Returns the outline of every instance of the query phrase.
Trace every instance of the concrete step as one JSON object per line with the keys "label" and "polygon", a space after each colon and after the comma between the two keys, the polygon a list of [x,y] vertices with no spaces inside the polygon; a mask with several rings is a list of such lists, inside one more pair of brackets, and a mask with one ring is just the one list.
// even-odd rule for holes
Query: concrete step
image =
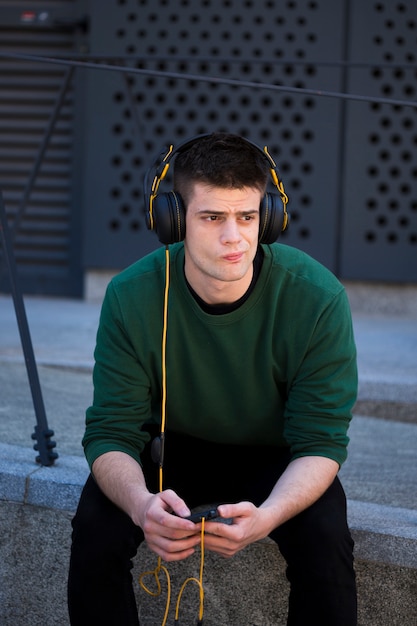
{"label": "concrete step", "polygon": [[[9,626],[67,626],[66,585],[71,530],[70,521],[88,472],[81,447],[85,408],[91,401],[91,378],[92,354],[99,311],[99,304],[61,300],[29,298],[27,309],[49,425],[54,429],[59,457],[54,467],[37,467],[31,440],[35,419],[11,298],[0,296],[0,563],[0,623]],[[349,520],[356,543],[356,564],[359,594],[359,626],[417,626],[417,492],[416,488],[417,410],[417,321],[414,288],[405,310],[384,307],[384,316],[369,310],[354,313],[360,380],[359,396],[350,432],[349,458],[340,472],[348,497]],[[209,554],[205,565],[206,608],[204,622],[206,626],[278,626],[285,624],[288,591],[283,560],[272,541],[256,543],[234,559],[225,561]],[[164,599],[150,598],[136,586],[143,626],[159,624]],[[185,578],[198,572],[198,559],[170,566],[175,595]],[[184,597],[181,625],[195,624],[199,592],[192,588]],[[142,547],[135,564],[135,575],[155,567],[155,557]]]}
{"label": "concrete step", "polygon": [[[382,422],[376,418],[358,417],[352,433],[352,454],[341,474],[349,495],[372,496],[369,501],[348,498],[349,521],[356,544],[355,550],[359,597],[359,626],[412,626],[417,612],[417,513],[414,475],[408,474],[414,467],[411,453],[415,448],[416,424],[384,423],[384,433],[379,442],[381,449],[388,438],[391,442],[391,455],[387,457],[385,466],[360,445],[365,432],[368,436],[369,450],[380,451],[372,431]],[[70,545],[70,519],[88,472],[85,460],[77,455],[60,457],[55,466],[49,468],[33,465],[33,451],[26,447],[0,443],[0,558],[2,562],[0,592],[0,624],[27,625],[27,615],[31,615],[31,625],[68,624],[65,587]],[[204,623],[208,626],[227,624],[231,626],[278,626],[285,624],[288,592],[284,562],[273,542],[266,540],[252,545],[232,560],[224,560],[210,553],[206,557],[204,583],[206,595]],[[166,597],[151,598],[134,582],[142,626],[160,624]],[[199,559],[194,557],[186,562],[169,566],[174,598],[184,580],[190,576],[198,576]],[[198,590],[192,586],[185,595],[181,607],[181,625],[194,625],[198,608]],[[156,557],[143,545],[135,561],[134,576],[136,581],[141,572],[156,568]],[[385,482],[390,485],[390,504],[383,504],[389,493],[382,488]],[[397,454],[403,457],[402,467],[396,462]],[[395,482],[400,473],[404,479],[400,485]],[[362,463],[357,462],[363,452]]]}
{"label": "concrete step", "polygon": [[[65,626],[69,624],[66,608],[66,579],[69,557],[71,512],[34,505],[1,501],[0,506],[0,556],[2,564],[0,580],[0,623],[6,626]],[[204,623],[208,626],[284,626],[286,622],[288,587],[285,576],[285,564],[275,545],[267,540],[252,545],[231,560],[224,560],[207,553],[204,571],[205,608]],[[353,530],[357,547],[356,566],[359,600],[359,626],[414,626],[417,613],[417,568],[415,563],[402,564],[397,562],[397,554],[408,551],[409,555],[417,553],[416,537],[406,539],[369,531]],[[165,606],[167,585],[162,575],[162,597],[156,598],[148,596],[138,585],[138,577],[145,571],[153,571],[157,564],[156,557],[142,545],[135,561],[134,582],[142,626],[156,626],[161,623]],[[187,577],[199,575],[199,560],[197,556],[185,562],[169,565],[173,600],[168,624],[172,625],[176,599],[180,586]],[[181,603],[181,625],[195,626],[198,609],[198,589],[192,584],[187,590]],[[381,553],[381,538],[391,548],[390,553],[393,562],[375,560],[371,550],[376,548],[377,556]],[[150,587],[154,582],[151,577],[146,579]],[[415,517],[409,521],[415,525]]]}

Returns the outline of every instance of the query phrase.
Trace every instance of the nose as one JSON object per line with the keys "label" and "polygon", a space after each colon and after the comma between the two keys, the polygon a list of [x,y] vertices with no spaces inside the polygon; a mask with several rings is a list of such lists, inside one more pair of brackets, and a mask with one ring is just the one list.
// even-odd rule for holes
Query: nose
{"label": "nose", "polygon": [[222,232],[221,238],[223,243],[235,243],[241,241],[241,235],[238,222],[234,218],[230,218],[225,220]]}

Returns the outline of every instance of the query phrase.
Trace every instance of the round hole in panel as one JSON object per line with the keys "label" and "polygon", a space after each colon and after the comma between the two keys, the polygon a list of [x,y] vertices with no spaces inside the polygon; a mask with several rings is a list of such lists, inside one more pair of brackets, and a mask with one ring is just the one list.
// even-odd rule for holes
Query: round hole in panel
{"label": "round hole in panel", "polygon": [[142,228],[140,223],[139,220],[135,219],[135,220],[130,221],[129,227],[131,231],[136,232],[140,231],[141,229]]}
{"label": "round hole in panel", "polygon": [[368,243],[372,243],[376,241],[376,236],[375,232],[371,231],[366,231],[365,234],[365,239]]}
{"label": "round hole in panel", "polygon": [[121,223],[119,219],[111,219],[109,222],[109,229],[114,232],[115,232],[119,231],[121,227]]}
{"label": "round hole in panel", "polygon": [[298,229],[299,237],[302,239],[306,239],[310,238],[310,229],[306,227],[305,227]]}

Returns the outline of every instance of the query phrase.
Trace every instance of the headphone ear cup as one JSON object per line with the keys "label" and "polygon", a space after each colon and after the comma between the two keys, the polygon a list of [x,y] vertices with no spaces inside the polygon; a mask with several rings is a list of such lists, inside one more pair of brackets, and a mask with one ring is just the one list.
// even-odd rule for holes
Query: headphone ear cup
{"label": "headphone ear cup", "polygon": [[159,194],[154,198],[152,207],[153,213],[154,230],[156,231],[160,242],[166,245],[182,241],[185,236],[185,208],[181,196],[173,191],[169,191],[171,192]]}
{"label": "headphone ear cup", "polygon": [[284,207],[281,197],[277,194],[270,193],[266,193],[261,201],[260,210],[259,243],[269,244],[275,242],[278,238],[280,234],[286,227],[286,223]]}

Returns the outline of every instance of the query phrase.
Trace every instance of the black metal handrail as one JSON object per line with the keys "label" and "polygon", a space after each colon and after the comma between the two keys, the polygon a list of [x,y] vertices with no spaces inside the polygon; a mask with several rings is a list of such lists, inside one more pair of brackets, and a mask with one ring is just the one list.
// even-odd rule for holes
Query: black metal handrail
{"label": "black metal handrail", "polygon": [[6,267],[9,276],[13,301],[29,382],[36,418],[36,423],[32,439],[36,441],[33,448],[39,453],[35,460],[43,466],[52,466],[59,454],[54,450],[56,443],[50,438],[54,436],[54,431],[49,428],[43,398],[35,356],[22,293],[19,283],[17,267],[13,247],[13,241],[18,229],[32,191],[57,120],[73,77],[74,67],[68,67],[63,78],[56,101],[54,105],[34,162],[17,212],[14,218],[13,228],[9,227],[6,210],[1,189],[0,193],[0,232]]}
{"label": "black metal handrail", "polygon": [[9,227],[2,194],[0,190],[0,232],[6,266],[9,275],[14,306],[26,365],[37,423],[32,438],[38,442],[34,444],[34,449],[40,453],[35,460],[45,466],[53,465],[54,461],[59,457],[54,450],[56,443],[50,439],[55,433],[49,428],[37,368],[24,302],[18,280],[16,262],[13,249],[11,231]]}
{"label": "black metal handrail", "polygon": [[[54,56],[19,53],[9,53],[1,52],[0,58],[13,58],[18,60],[45,63],[70,67],[153,76],[183,80],[188,80],[211,83],[265,90],[283,92],[316,97],[374,103],[417,108],[417,101],[334,91],[301,87],[295,87],[279,84],[250,81],[198,74],[139,68],[128,65],[127,61],[133,62],[144,61],[154,61],[154,57],[119,56],[111,57],[88,55]],[[395,68],[397,64],[377,63],[371,64],[357,64],[362,67],[384,68],[391,67]],[[321,65],[323,62],[304,61],[297,60],[293,63],[312,65]],[[339,62],[333,62],[344,68],[355,67],[355,63]],[[401,64],[400,67],[415,69],[417,64]],[[274,63],[291,64],[291,60],[281,60],[274,61]],[[213,62],[219,62],[219,58],[212,58]],[[194,57],[190,57],[189,61],[196,61]],[[119,65],[115,64],[122,60],[123,64]]]}

